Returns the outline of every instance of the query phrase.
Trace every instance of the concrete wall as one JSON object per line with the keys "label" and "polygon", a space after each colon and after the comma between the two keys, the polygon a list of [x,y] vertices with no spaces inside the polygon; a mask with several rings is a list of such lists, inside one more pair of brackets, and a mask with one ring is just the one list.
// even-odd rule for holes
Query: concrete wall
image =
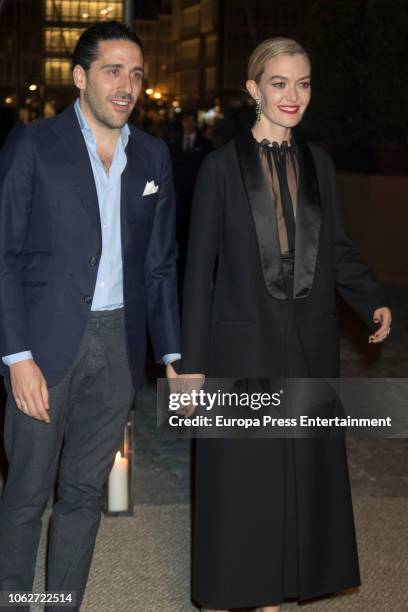
{"label": "concrete wall", "polygon": [[338,185],[341,199],[345,210],[351,237],[357,241],[361,248],[363,260],[367,263],[380,279],[386,282],[408,283],[408,176],[352,175],[338,175]]}

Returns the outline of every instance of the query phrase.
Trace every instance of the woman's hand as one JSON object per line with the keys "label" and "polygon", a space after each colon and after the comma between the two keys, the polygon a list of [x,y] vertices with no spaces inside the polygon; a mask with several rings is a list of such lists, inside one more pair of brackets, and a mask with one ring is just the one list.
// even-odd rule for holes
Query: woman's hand
{"label": "woman's hand", "polygon": [[391,329],[391,325],[392,317],[390,309],[387,307],[380,307],[375,310],[373,316],[373,321],[376,323],[381,323],[381,325],[377,331],[369,336],[368,343],[377,343],[381,342],[386,339],[389,334]]}

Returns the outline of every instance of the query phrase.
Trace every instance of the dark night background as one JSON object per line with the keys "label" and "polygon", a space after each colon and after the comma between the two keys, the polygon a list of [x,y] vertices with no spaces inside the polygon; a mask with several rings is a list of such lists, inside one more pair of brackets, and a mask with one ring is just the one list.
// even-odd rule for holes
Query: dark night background
{"label": "dark night background", "polygon": [[[277,35],[292,36],[303,44],[310,54],[313,68],[313,102],[301,127],[309,137],[328,146],[335,157],[339,170],[369,173],[406,174],[408,166],[407,140],[408,112],[408,85],[404,63],[408,53],[408,6],[405,0],[394,0],[393,4],[380,0],[253,0],[202,0],[122,1],[73,2],[69,19],[64,15],[61,2],[53,0],[0,0],[0,139],[4,139],[6,133],[18,118],[25,121],[63,109],[76,96],[68,73],[57,75],[55,63],[69,57],[76,35],[96,16],[103,20],[111,15],[127,19],[140,35],[146,46],[146,87],[161,89],[161,100],[146,96],[139,103],[135,120],[152,131],[165,135],[177,118],[172,101],[178,101],[182,109],[194,108],[204,113],[215,107],[217,111],[215,120],[222,140],[229,139],[252,112],[248,98],[242,91],[245,81],[246,63],[252,49],[264,38]],[[27,90],[31,82],[38,86],[34,93]],[[52,31],[53,42],[48,40],[46,30]],[[47,63],[54,63],[54,73],[48,70]]]}

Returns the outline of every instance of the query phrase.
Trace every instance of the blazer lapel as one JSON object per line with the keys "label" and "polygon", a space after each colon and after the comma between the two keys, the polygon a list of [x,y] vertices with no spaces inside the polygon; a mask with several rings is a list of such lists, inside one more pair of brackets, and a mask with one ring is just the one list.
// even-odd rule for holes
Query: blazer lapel
{"label": "blazer lapel", "polygon": [[137,140],[137,134],[131,130],[126,150],[127,163],[121,177],[121,204],[124,211],[130,206],[142,203],[143,193],[146,184],[147,176],[149,178],[150,154]]}
{"label": "blazer lapel", "polygon": [[298,149],[299,171],[298,201],[296,219],[295,250],[294,277],[294,298],[303,298],[310,294],[313,282],[318,249],[321,220],[321,206],[317,174],[312,154],[307,143],[296,140]]}
{"label": "blazer lapel", "polygon": [[235,138],[235,145],[246,191],[253,215],[262,267],[266,288],[273,297],[281,300],[287,299],[280,256],[280,247],[274,199],[265,179],[256,147],[249,129],[247,128]]}
{"label": "blazer lapel", "polygon": [[144,204],[143,192],[147,181],[152,179],[150,152],[139,143],[137,131],[131,127],[131,131],[126,149],[126,153],[127,161],[126,166],[121,176],[121,217],[122,239],[122,249],[124,253],[130,239],[132,239],[133,231],[129,227],[128,220],[131,219],[135,220]]}
{"label": "blazer lapel", "polygon": [[101,234],[101,230],[99,208],[95,183],[91,164],[87,148],[76,116],[74,106],[72,105],[57,117],[54,124],[53,129],[58,138],[54,144],[58,158],[62,166],[69,181],[73,186],[81,202],[97,228]]}

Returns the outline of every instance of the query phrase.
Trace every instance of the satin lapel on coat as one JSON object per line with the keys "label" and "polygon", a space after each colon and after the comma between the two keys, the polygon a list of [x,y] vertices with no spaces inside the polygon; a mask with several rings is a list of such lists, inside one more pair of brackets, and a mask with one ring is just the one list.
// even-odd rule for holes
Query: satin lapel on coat
{"label": "satin lapel on coat", "polygon": [[319,237],[321,221],[321,208],[317,174],[312,154],[307,143],[296,140],[299,156],[299,176],[298,201],[296,219],[295,252],[294,277],[294,298],[304,298],[310,293],[313,282],[319,243]]}
{"label": "satin lapel on coat", "polygon": [[264,279],[268,291],[275,299],[287,299],[280,257],[280,247],[274,199],[264,176],[258,153],[249,128],[247,128],[238,135],[235,140],[235,146],[244,183],[254,220]]}
{"label": "satin lapel on coat", "polygon": [[87,148],[76,115],[73,104],[68,109],[56,117],[53,129],[58,137],[54,144],[55,149],[59,160],[64,169],[68,182],[72,184],[80,200],[99,231],[101,232],[99,209],[95,182]]}

